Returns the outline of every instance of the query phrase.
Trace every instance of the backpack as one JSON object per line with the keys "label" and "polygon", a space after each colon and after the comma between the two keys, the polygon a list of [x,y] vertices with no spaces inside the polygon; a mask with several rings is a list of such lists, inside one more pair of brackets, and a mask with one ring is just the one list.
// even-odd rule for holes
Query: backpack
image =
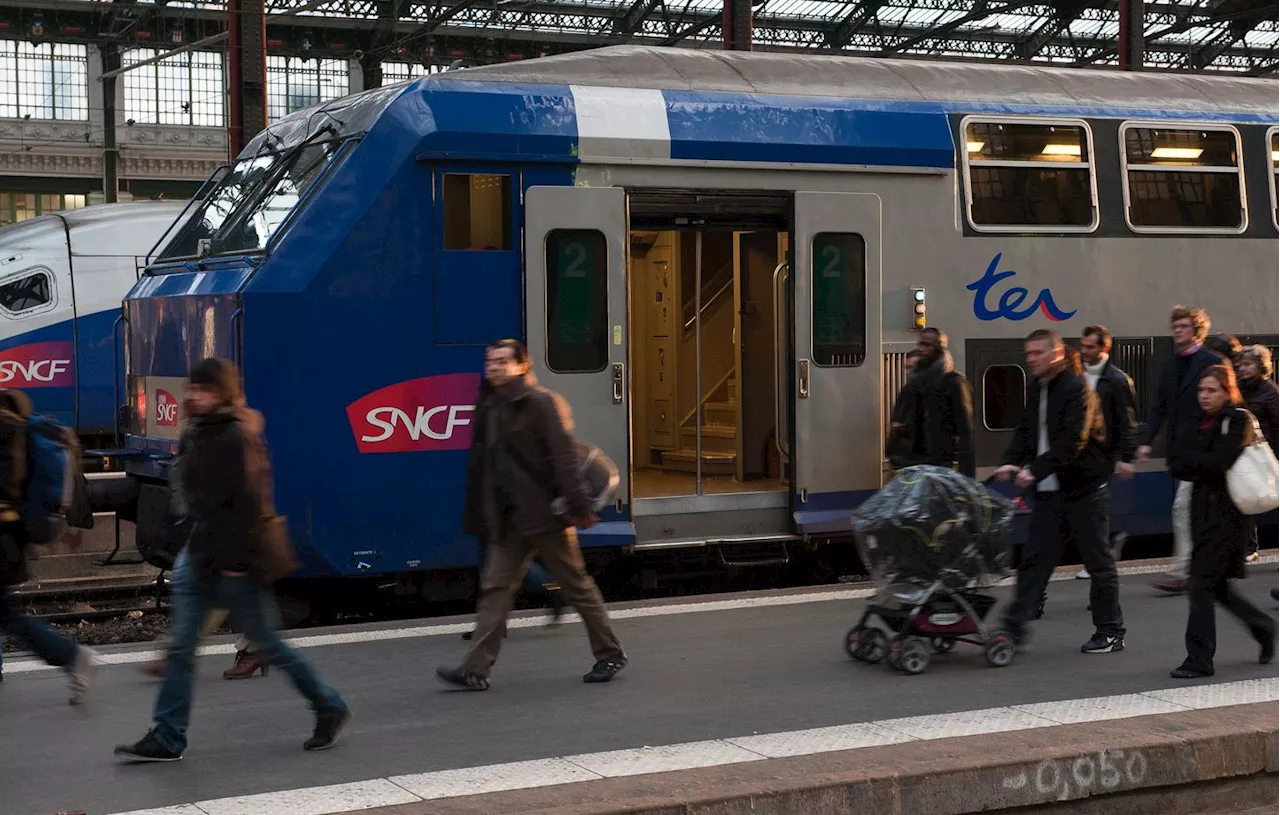
{"label": "backpack", "polygon": [[85,482],[81,473],[80,449],[76,435],[49,417],[34,415],[27,421],[27,461],[26,500],[22,515],[28,544],[48,544],[60,538],[67,526],[68,516],[74,507],[84,503]]}

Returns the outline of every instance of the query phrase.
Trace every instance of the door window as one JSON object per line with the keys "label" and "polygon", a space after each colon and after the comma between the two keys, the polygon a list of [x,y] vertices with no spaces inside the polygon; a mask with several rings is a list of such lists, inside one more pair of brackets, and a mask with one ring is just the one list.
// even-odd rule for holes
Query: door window
{"label": "door window", "polygon": [[1016,429],[1026,404],[1026,377],[1022,367],[1015,365],[993,365],[984,371],[982,379],[982,419],[987,430],[997,431]]}
{"label": "door window", "polygon": [[511,177],[507,175],[461,174],[448,173],[443,176],[443,206],[444,250],[506,251],[512,249]]}
{"label": "door window", "polygon": [[863,236],[853,233],[820,233],[814,236],[812,244],[813,326],[813,354],[816,365],[830,367],[858,367],[865,360],[867,324],[866,311],[866,251]]}
{"label": "door window", "polygon": [[546,239],[547,304],[548,308],[547,363],[550,369],[558,373],[586,373],[603,371],[608,361],[607,243],[604,234],[597,230],[551,230]]}

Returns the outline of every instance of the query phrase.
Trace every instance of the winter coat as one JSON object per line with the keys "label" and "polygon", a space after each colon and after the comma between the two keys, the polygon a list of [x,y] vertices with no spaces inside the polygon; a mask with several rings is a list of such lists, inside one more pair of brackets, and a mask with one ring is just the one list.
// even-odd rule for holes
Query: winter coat
{"label": "winter coat", "polygon": [[[1212,418],[1201,412],[1185,425],[1183,434],[1178,437],[1168,455],[1171,473],[1175,479],[1193,482],[1190,515],[1193,549],[1190,570],[1192,575],[1211,580],[1244,577],[1246,548],[1252,531],[1252,520],[1237,509],[1226,487],[1226,474],[1253,438],[1253,417],[1245,409],[1229,407]],[[1223,421],[1228,423],[1227,432],[1223,433]]]}
{"label": "winter coat", "polygon": [[515,532],[522,538],[566,529],[566,521],[552,511],[552,502],[561,496],[567,500],[569,518],[585,518],[592,514],[591,503],[579,473],[579,461],[569,404],[559,395],[539,385],[531,373],[504,398],[484,385],[474,413],[472,442],[469,451],[463,524],[463,532],[491,542],[501,527],[502,503],[510,502],[507,512]]}
{"label": "winter coat", "polygon": [[1280,451],[1277,447],[1277,436],[1280,429],[1280,393],[1275,384],[1268,379],[1260,378],[1239,381],[1239,388],[1246,402],[1246,407],[1257,419],[1266,440],[1274,453],[1280,455]]}
{"label": "winter coat", "polygon": [[4,400],[0,404],[0,587],[16,585],[29,579],[23,526],[19,513],[24,503],[24,484],[26,477],[26,429],[30,411],[30,401],[19,391],[3,391]]}
{"label": "winter coat", "polygon": [[1130,377],[1108,359],[1099,375],[1095,390],[1106,425],[1107,433],[1106,445],[1114,461],[1133,462],[1136,453],[1138,429],[1136,418],[1136,399],[1134,386]]}
{"label": "winter coat", "polygon": [[944,349],[937,360],[928,366],[919,366],[913,372],[899,397],[903,407],[900,420],[904,423],[896,441],[891,439],[891,461],[897,470],[915,464],[926,464],[950,468],[970,477],[975,475],[975,463],[973,451],[972,400],[969,384],[963,375],[954,369],[951,354]]}
{"label": "winter coat", "polygon": [[1039,483],[1051,475],[1056,475],[1062,495],[1067,498],[1076,498],[1087,494],[1107,483],[1115,464],[1105,444],[1106,430],[1097,395],[1089,388],[1085,377],[1064,368],[1048,382],[1046,424],[1049,445],[1046,453],[1038,453],[1041,388],[1037,381],[1029,389],[1027,403],[1004,459],[1005,464],[1027,467]]}
{"label": "winter coat", "polygon": [[206,576],[216,575],[220,571],[249,572],[254,568],[257,545],[255,533],[262,518],[274,514],[271,466],[261,431],[260,415],[241,408],[224,408],[213,414],[191,419],[190,445],[183,456],[181,467],[181,490],[185,499],[187,516],[192,522],[189,553],[193,567]]}
{"label": "winter coat", "polygon": [[1203,346],[1188,357],[1183,357],[1176,353],[1162,364],[1155,397],[1139,440],[1139,445],[1152,445],[1162,426],[1165,426],[1166,442],[1170,447],[1189,430],[1195,428],[1200,412],[1198,401],[1198,383],[1201,375],[1207,368],[1223,363],[1223,358]]}

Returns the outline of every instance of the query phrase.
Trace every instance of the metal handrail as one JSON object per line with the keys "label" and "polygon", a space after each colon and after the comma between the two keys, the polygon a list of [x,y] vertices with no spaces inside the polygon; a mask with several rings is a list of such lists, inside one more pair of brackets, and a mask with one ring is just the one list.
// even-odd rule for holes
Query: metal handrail
{"label": "metal handrail", "polygon": [[[694,315],[689,318],[685,321],[684,328],[686,332],[693,327],[697,319],[700,315],[705,313],[723,297],[727,292],[733,288],[734,280],[731,273],[729,278],[725,284],[710,298],[703,302],[698,306],[695,300],[695,304]],[[731,270],[731,264],[727,264],[725,270]],[[715,276],[719,277],[720,273]]]}
{"label": "metal handrail", "polygon": [[783,404],[783,369],[785,365],[784,352],[785,345],[784,338],[787,327],[782,314],[785,291],[785,282],[789,274],[789,263],[783,262],[776,267],[773,274],[774,292],[774,311],[775,345],[774,363],[775,381],[775,431],[774,436],[775,446],[782,459],[789,459],[789,433],[782,420],[785,410]]}

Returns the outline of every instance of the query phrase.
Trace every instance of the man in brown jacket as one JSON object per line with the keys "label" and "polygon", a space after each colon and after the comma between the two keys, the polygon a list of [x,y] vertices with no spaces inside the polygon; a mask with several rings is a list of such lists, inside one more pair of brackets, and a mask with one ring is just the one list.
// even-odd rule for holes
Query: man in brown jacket
{"label": "man in brown jacket", "polygon": [[[538,385],[530,370],[527,350],[519,341],[507,339],[495,342],[486,349],[485,382],[473,419],[474,434],[469,456],[464,514],[464,531],[488,543],[472,647],[458,668],[437,668],[437,676],[447,684],[471,690],[488,690],[488,675],[498,656],[515,592],[533,556],[538,555],[585,623],[596,663],[584,679],[585,683],[609,682],[628,662],[612,629],[601,594],[586,571],[574,528],[589,528],[597,521],[584,488],[568,404],[560,395]],[[551,504],[562,497],[569,508],[564,516],[556,516]]]}

